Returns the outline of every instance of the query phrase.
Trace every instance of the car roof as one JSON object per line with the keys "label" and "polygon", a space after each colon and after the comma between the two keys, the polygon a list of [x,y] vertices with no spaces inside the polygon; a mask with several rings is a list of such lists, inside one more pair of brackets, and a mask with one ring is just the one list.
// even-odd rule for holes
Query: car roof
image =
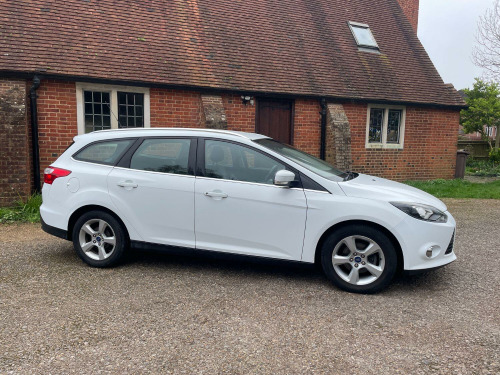
{"label": "car roof", "polygon": [[82,135],[76,136],[75,139],[83,137],[97,140],[109,138],[141,137],[162,136],[185,136],[196,137],[225,136],[222,138],[230,138],[234,137],[243,138],[250,140],[268,138],[267,136],[255,133],[227,130],[208,129],[198,128],[156,128],[137,128],[104,130],[96,131]]}

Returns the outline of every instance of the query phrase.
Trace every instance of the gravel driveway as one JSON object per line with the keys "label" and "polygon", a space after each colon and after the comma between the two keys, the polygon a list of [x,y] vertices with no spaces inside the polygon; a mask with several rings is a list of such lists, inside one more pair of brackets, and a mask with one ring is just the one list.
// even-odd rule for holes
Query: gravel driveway
{"label": "gravel driveway", "polygon": [[87,267],[77,257],[70,243],[44,234],[37,225],[0,225],[0,374],[114,373],[293,374],[327,373],[332,374],[500,374],[500,200],[445,200],[458,222],[456,246],[458,260],[445,268],[423,275],[398,279],[387,291],[373,296],[355,295],[342,292],[329,284],[323,275],[313,267],[278,263],[247,262],[222,259],[183,257],[159,254],[132,255],[126,263],[118,268],[101,270]]}

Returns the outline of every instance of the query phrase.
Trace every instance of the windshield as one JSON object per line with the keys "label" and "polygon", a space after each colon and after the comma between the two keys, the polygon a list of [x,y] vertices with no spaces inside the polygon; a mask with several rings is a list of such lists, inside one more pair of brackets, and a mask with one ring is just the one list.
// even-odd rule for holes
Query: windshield
{"label": "windshield", "polygon": [[324,161],[290,146],[268,138],[264,138],[253,141],[291,160],[313,172],[325,178],[335,181],[341,181],[348,177],[348,173],[341,171]]}

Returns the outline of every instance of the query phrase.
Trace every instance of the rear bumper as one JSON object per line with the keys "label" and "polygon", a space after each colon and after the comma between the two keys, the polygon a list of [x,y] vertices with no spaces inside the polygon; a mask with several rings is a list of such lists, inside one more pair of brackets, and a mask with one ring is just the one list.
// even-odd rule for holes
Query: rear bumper
{"label": "rear bumper", "polygon": [[41,220],[41,228],[47,233],[60,238],[67,240],[69,240],[68,236],[68,232],[65,230],[51,226],[45,223],[45,222],[42,217]]}

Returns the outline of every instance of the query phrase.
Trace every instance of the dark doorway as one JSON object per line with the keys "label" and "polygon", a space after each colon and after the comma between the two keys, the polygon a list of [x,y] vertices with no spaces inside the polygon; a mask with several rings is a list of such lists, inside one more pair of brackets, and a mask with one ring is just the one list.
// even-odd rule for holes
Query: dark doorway
{"label": "dark doorway", "polygon": [[287,144],[292,144],[293,138],[292,140],[293,101],[289,100],[275,99],[260,99],[257,101],[256,124],[256,132],[273,138],[274,139]]}

